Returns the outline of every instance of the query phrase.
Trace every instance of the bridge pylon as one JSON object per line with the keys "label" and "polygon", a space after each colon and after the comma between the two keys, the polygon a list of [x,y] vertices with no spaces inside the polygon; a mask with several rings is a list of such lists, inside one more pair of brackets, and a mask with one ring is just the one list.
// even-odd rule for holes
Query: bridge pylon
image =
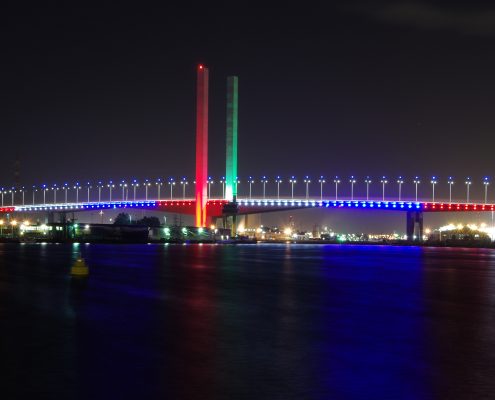
{"label": "bridge pylon", "polygon": [[197,100],[196,131],[196,177],[195,198],[196,202],[195,219],[195,223],[197,227],[205,227],[207,222],[206,208],[207,200],[208,156],[208,81],[209,77],[208,68],[202,65],[198,65],[197,74]]}

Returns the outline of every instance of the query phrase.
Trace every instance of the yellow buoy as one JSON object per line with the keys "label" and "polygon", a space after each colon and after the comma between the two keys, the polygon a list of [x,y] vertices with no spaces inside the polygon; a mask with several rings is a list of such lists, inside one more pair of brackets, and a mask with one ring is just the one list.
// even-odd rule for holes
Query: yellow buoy
{"label": "yellow buoy", "polygon": [[82,258],[78,258],[71,268],[71,275],[77,277],[84,277],[89,275],[89,270],[88,266]]}

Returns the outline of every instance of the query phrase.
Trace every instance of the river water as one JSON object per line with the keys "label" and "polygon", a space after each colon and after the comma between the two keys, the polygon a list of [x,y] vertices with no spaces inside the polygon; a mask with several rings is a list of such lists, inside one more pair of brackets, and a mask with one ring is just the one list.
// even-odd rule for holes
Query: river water
{"label": "river water", "polygon": [[[481,399],[495,398],[495,250],[376,246],[324,245],[108,245],[0,244],[0,396],[5,399],[410,399]],[[69,273],[71,265],[80,252],[90,266],[90,276],[85,280],[72,280]]]}

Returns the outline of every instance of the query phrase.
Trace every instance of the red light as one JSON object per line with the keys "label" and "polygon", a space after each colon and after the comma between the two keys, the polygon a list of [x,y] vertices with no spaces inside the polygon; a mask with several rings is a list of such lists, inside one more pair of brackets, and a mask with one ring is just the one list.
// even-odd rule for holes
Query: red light
{"label": "red light", "polygon": [[203,65],[199,65],[199,69],[203,69]]}

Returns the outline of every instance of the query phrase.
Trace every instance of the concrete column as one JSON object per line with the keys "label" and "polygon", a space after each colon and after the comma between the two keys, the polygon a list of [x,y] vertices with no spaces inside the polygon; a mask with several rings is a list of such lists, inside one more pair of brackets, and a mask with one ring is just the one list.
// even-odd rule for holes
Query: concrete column
{"label": "concrete column", "polygon": [[406,222],[407,226],[406,228],[407,234],[407,240],[412,241],[423,241],[423,211],[407,211],[407,218]]}

